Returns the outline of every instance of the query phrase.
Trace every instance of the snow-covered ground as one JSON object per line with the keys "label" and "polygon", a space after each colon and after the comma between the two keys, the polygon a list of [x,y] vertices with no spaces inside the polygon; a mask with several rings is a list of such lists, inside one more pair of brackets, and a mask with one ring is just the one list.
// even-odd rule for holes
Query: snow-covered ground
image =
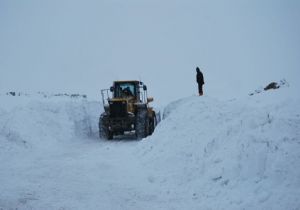
{"label": "snow-covered ground", "polygon": [[0,95],[0,209],[190,209],[283,209],[300,210],[300,97],[289,95],[290,88],[283,88],[241,98],[223,101],[206,96],[202,97],[192,96],[171,103],[165,108],[164,117],[152,136],[138,142],[130,137],[120,137],[111,141],[98,139],[97,119],[102,109],[100,102],[65,97],[47,98],[24,96],[15,97]]}

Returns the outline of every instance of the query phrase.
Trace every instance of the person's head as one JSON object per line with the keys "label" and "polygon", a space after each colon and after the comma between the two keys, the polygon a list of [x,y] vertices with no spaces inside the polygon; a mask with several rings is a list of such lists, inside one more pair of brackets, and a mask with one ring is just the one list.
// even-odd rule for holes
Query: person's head
{"label": "person's head", "polygon": [[200,73],[200,69],[201,68],[197,67],[196,68],[197,73]]}

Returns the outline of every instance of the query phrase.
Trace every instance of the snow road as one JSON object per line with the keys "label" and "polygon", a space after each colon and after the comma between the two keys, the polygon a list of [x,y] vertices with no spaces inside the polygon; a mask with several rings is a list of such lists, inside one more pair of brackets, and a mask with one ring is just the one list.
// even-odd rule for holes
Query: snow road
{"label": "snow road", "polygon": [[221,101],[207,97],[188,97],[169,104],[165,109],[164,118],[153,135],[139,142],[130,137],[120,137],[112,141],[99,140],[98,135],[97,120],[101,111],[101,103],[79,99],[59,98],[46,99],[27,97],[15,97],[1,96],[0,115],[0,209],[296,209],[300,208],[300,129],[299,99],[286,96],[287,88],[241,99]]}

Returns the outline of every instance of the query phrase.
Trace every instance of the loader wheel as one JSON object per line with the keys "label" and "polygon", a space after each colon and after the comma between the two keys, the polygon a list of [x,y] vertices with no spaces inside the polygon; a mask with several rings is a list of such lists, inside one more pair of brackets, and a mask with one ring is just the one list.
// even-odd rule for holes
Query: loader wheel
{"label": "loader wheel", "polygon": [[149,120],[147,114],[147,109],[139,109],[137,113],[135,125],[136,135],[137,139],[141,139],[147,137],[147,136],[149,133]]}
{"label": "loader wheel", "polygon": [[154,114],[153,118],[150,118],[149,121],[149,135],[152,135],[153,131],[154,132],[156,125],[156,117]]}
{"label": "loader wheel", "polygon": [[109,140],[113,139],[113,133],[110,131],[109,131],[107,123],[108,119],[107,115],[103,114],[102,114],[99,119],[99,136],[101,139],[105,139]]}

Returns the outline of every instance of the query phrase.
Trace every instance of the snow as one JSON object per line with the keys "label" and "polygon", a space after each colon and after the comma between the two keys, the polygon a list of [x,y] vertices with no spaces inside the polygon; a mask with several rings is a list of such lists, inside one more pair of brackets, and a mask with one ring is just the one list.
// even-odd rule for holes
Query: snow
{"label": "snow", "polygon": [[[300,54],[300,1],[235,1],[176,1],[172,0],[158,1],[115,0],[111,1],[16,1],[2,0],[0,4],[0,148],[0,210],[23,209],[169,209],[281,209],[300,210],[300,129],[299,98]],[[103,109],[100,101],[100,90],[111,86],[112,80],[142,80],[149,88],[149,96],[153,96],[155,106],[164,109],[163,118],[152,136],[137,142],[132,136],[120,136],[111,142],[98,138],[98,118]],[[205,78],[204,97],[190,96],[197,91],[195,66],[200,66]],[[278,90],[263,91],[268,83],[285,78],[287,84]],[[52,92],[86,93],[89,97],[69,97],[65,94],[58,96]],[[10,91],[22,92],[15,97],[4,94]]]}
{"label": "snow", "polygon": [[166,183],[162,186],[175,186],[171,191],[182,196],[181,198],[182,205],[190,206],[195,209],[295,209],[299,208],[299,168],[300,131],[299,100],[282,101],[273,103],[277,93],[266,93],[263,98],[257,97],[223,102],[207,97],[194,97],[183,99],[169,105],[166,118],[149,141],[157,141],[156,146],[152,145],[151,153],[147,154],[146,163],[156,171],[169,176],[162,176]]}
{"label": "snow", "polygon": [[153,135],[140,141],[134,140],[132,136],[119,137],[111,141],[99,139],[97,125],[98,117],[102,111],[101,102],[80,98],[57,97],[45,98],[34,96],[22,96],[16,97],[1,95],[0,114],[0,209],[300,209],[300,115],[299,106],[300,98],[290,94],[291,87],[268,91],[252,96],[223,101],[207,96],[201,97],[191,96],[174,101],[165,107],[164,118],[155,131]]}

